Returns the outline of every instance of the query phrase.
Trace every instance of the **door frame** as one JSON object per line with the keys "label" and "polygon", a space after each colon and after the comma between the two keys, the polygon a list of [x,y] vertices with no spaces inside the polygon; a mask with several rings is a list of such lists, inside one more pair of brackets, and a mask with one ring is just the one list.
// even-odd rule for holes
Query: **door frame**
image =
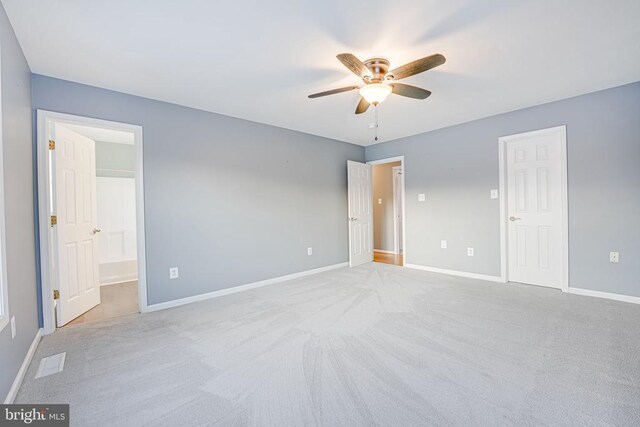
{"label": "door frame", "polygon": [[562,217],[562,278],[561,289],[564,293],[569,291],[569,255],[568,232],[568,190],[566,125],[559,126],[504,136],[498,138],[499,168],[500,219],[500,244],[501,266],[501,279],[504,283],[509,281],[508,262],[508,242],[507,209],[508,198],[507,189],[507,164],[506,149],[509,142],[526,137],[538,136],[555,133],[559,133],[561,140],[561,181]]}
{"label": "door frame", "polygon": [[135,166],[136,230],[138,277],[138,306],[141,313],[147,312],[147,286],[144,209],[143,150],[143,130],[142,126],[61,113],[37,109],[37,136],[36,140],[37,160],[39,248],[43,326],[43,331],[45,335],[53,333],[56,329],[53,293],[55,276],[53,275],[52,254],[54,250],[50,222],[49,208],[52,196],[51,191],[51,166],[48,160],[50,137],[54,123],[81,125],[130,132],[134,134]]}
{"label": "door frame", "polygon": [[392,167],[392,190],[393,204],[394,226],[394,253],[399,256],[400,252],[400,239],[401,234],[398,225],[398,202],[397,197],[399,192],[402,197],[404,202],[404,195],[401,187],[400,189],[396,183],[396,171],[400,170],[400,175],[404,175],[404,172],[401,165]]}
{"label": "door frame", "polygon": [[[402,233],[403,249],[402,266],[405,266],[407,257],[406,242],[406,203],[405,182],[406,172],[404,155],[376,160],[368,161],[365,163],[372,165],[377,165],[397,162],[400,161],[400,166],[402,170],[401,190],[402,194]],[[396,254],[398,253],[397,240],[394,235],[394,247]],[[397,226],[397,222],[394,217],[394,231]],[[394,201],[394,215],[395,213],[395,199]]]}

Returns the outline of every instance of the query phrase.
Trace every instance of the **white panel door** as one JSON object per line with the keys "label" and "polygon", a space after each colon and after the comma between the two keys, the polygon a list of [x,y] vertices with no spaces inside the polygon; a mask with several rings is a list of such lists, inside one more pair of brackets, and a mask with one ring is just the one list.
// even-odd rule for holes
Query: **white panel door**
{"label": "white panel door", "polygon": [[100,303],[99,278],[99,263],[97,239],[97,212],[95,158],[95,142],[57,123],[55,129],[56,148],[52,153],[54,159],[55,183],[53,187],[55,196],[54,212],[57,216],[57,225],[53,227],[56,254],[54,256],[58,288],[60,296],[57,302],[57,325],[62,326]]}
{"label": "white panel door", "polygon": [[372,182],[371,165],[361,163],[352,161],[347,161],[348,175],[349,251],[350,255],[349,262],[351,267],[373,261],[372,193]]}
{"label": "white panel door", "polygon": [[564,206],[563,201],[564,170],[562,149],[565,142],[564,128],[555,128],[550,130],[534,132],[508,137],[506,144],[507,168],[508,279],[515,282],[558,288],[562,288],[564,264],[563,225]]}

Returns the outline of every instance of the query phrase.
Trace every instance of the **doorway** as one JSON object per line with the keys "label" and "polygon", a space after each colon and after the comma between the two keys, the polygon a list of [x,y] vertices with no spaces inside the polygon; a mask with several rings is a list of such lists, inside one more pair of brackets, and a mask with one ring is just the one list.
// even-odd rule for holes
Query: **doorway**
{"label": "doorway", "polygon": [[44,333],[52,333],[56,328],[146,311],[146,288],[142,178],[142,128],[137,126],[38,110],[38,188]]}
{"label": "doorway", "polygon": [[372,165],[372,189],[374,197],[373,212],[374,246],[374,262],[379,262],[403,266],[402,241],[401,233],[402,193],[399,181],[402,177],[402,168],[400,160]]}
{"label": "doorway", "polygon": [[351,267],[372,261],[403,266],[405,257],[404,216],[404,160],[403,156],[362,163],[348,161],[349,212],[349,243],[350,263]]}
{"label": "doorway", "polygon": [[499,138],[500,168],[500,183],[501,191],[504,196],[501,205],[501,240],[502,280],[568,290],[568,235],[566,126],[551,128],[503,137]]}

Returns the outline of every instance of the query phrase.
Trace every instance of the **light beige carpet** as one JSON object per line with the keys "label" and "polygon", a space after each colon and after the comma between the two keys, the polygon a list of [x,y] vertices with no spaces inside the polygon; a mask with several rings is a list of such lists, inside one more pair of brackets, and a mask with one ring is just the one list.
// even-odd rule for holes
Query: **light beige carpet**
{"label": "light beige carpet", "polygon": [[[265,425],[280,426],[307,425],[348,426],[371,425],[640,425],[640,306],[568,294],[532,286],[499,284],[433,274],[384,264],[374,263],[352,269],[346,268],[151,314],[126,316],[106,321],[76,326],[43,338],[16,402],[71,403],[71,425],[176,425]],[[41,357],[67,351],[65,372],[34,381],[35,371]]]}

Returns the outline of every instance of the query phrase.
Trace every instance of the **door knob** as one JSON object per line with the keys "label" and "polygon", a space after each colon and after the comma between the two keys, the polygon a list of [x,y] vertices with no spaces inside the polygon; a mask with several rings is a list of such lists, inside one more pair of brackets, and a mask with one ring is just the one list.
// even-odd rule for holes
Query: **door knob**
{"label": "door knob", "polygon": [[519,220],[522,218],[512,216],[508,218],[510,219],[508,220],[513,221]]}
{"label": "door knob", "polygon": [[95,235],[97,233],[101,232],[101,230],[97,228],[95,228],[92,230],[92,234]]}
{"label": "door knob", "polygon": [[358,221],[358,219],[356,218],[351,217],[350,219],[349,217],[349,221],[354,222],[354,221]]}

